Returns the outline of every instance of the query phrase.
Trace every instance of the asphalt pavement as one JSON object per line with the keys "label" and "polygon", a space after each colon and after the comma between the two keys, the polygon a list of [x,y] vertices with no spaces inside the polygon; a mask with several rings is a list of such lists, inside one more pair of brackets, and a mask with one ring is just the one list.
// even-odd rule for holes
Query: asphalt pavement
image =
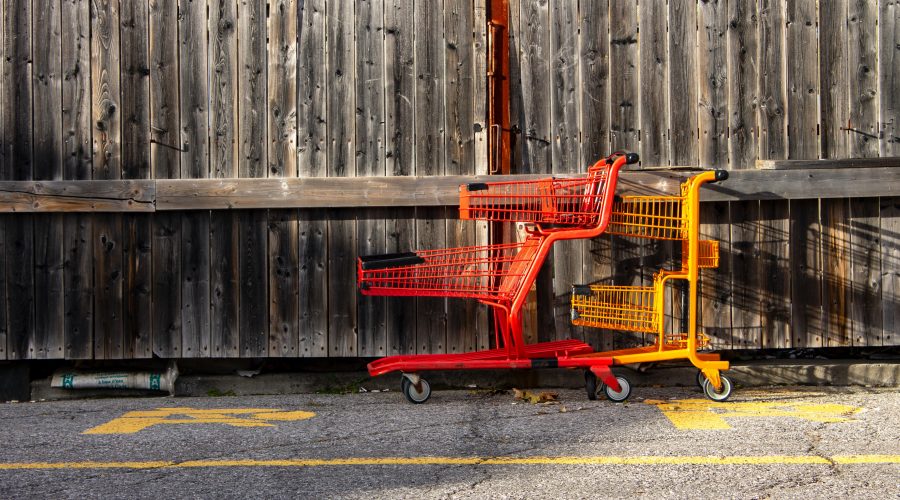
{"label": "asphalt pavement", "polygon": [[0,404],[0,442],[4,442],[0,468],[0,498],[620,498],[624,497],[709,498],[898,498],[900,494],[900,389],[851,387],[780,387],[739,389],[727,403],[711,403],[692,387],[638,387],[628,402],[588,401],[582,390],[534,390],[557,393],[557,400],[539,404],[516,398],[512,391],[435,391],[428,403],[412,406],[396,391],[335,395],[321,394],[186,398],[133,398]]}

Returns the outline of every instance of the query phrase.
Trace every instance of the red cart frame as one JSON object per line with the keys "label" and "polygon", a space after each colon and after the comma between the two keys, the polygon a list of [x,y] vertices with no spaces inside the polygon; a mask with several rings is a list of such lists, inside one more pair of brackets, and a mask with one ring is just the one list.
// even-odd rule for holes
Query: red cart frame
{"label": "red cart frame", "polygon": [[562,240],[593,238],[603,233],[608,224],[619,170],[627,163],[637,163],[637,154],[616,153],[592,166],[585,175],[569,179],[546,179],[537,181],[484,183],[461,186],[461,218],[508,222],[527,222],[528,237],[522,242],[361,257],[358,261],[358,284],[363,295],[452,297],[474,299],[493,307],[497,349],[464,353],[391,356],[374,361],[368,365],[370,374],[376,376],[395,371],[404,371],[403,392],[412,403],[424,402],[430,394],[430,386],[414,372],[455,369],[511,369],[577,367],[585,368],[588,386],[599,377],[607,389],[607,394],[612,400],[631,391],[626,379],[612,375],[610,368],[613,359],[605,357],[576,357],[594,351],[587,343],[572,340],[527,344],[523,340],[521,311],[528,293],[553,244]]}

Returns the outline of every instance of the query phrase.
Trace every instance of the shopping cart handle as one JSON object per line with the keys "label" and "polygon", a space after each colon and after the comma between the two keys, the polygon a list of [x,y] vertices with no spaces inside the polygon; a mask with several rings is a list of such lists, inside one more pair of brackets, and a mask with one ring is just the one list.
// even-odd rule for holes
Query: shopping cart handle
{"label": "shopping cart handle", "polygon": [[626,156],[626,164],[635,164],[639,162],[639,155],[636,153],[628,153],[624,156]]}
{"label": "shopping cart handle", "polygon": [[728,171],[724,170],[716,170],[715,173],[715,181],[723,181],[728,179],[729,175]]}

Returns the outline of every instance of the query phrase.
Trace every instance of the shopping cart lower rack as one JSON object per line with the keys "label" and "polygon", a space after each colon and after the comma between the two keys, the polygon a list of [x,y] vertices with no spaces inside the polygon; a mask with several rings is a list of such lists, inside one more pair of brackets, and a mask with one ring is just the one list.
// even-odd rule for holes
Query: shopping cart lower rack
{"label": "shopping cart lower rack", "polygon": [[625,377],[615,377],[610,368],[611,357],[582,357],[592,352],[590,345],[578,340],[567,340],[526,344],[523,337],[521,311],[529,291],[554,241],[595,237],[604,231],[608,222],[619,169],[627,163],[637,163],[636,154],[615,154],[591,167],[587,174],[573,179],[469,184],[461,187],[461,218],[506,222],[529,222],[527,238],[521,242],[432,250],[362,257],[358,261],[358,286],[364,295],[456,298],[477,300],[493,308],[496,349],[454,354],[434,354],[389,356],[368,364],[370,375],[376,376],[395,371],[402,371],[401,388],[407,400],[421,404],[429,398],[432,389],[417,372],[438,370],[557,368],[584,368],[587,382],[595,385],[598,377],[611,400],[624,400],[630,394],[630,385]]}
{"label": "shopping cart lower rack", "polygon": [[[710,399],[723,402],[731,395],[732,381],[719,373],[730,366],[716,354],[697,352],[709,344],[709,337],[697,331],[697,303],[699,268],[717,268],[719,261],[718,242],[699,240],[699,189],[702,184],[728,179],[727,171],[706,171],[682,183],[681,196],[663,197],[627,196],[614,203],[607,233],[621,236],[660,240],[682,240],[682,260],[680,270],[660,270],[655,276],[653,287],[594,285],[573,285],[572,302],[572,321],[575,325],[607,329],[655,334],[654,344],[635,348],[583,354],[584,357],[611,357],[615,365],[685,359],[698,368],[698,383]],[[663,320],[666,286],[676,280],[686,281],[688,285],[686,332],[666,332]]]}

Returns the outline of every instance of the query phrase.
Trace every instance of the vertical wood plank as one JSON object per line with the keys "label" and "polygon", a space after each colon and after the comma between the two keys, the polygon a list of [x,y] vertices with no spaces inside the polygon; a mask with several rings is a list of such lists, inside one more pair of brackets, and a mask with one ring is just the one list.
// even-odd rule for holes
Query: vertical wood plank
{"label": "vertical wood plank", "polygon": [[[91,54],[93,137],[94,148],[93,179],[120,179],[122,175],[121,152],[122,114],[120,59],[120,15],[118,2],[114,0],[98,0],[92,2],[91,19]],[[95,316],[94,357],[98,359],[121,359],[124,350],[123,293],[122,214],[104,214],[96,216],[93,237],[94,253],[94,278],[96,285],[94,302]]]}
{"label": "vertical wood plank", "polygon": [[[262,56],[267,50],[266,12],[267,4],[262,0],[242,0],[238,7],[238,85],[240,99],[238,109],[240,127],[238,131],[239,164],[238,177],[267,177],[267,58]],[[267,212],[260,210],[241,211],[239,216],[240,308],[239,316],[240,356],[245,357],[260,357],[268,355],[268,335],[267,236]]]}
{"label": "vertical wood plank", "polygon": [[[355,134],[357,138],[356,173],[361,176],[385,176],[385,90],[384,71],[385,67],[384,52],[384,0],[365,0],[357,3],[355,56],[356,60],[356,99]],[[363,296],[358,294],[358,356],[382,356],[386,355],[386,306],[384,297]],[[360,215],[358,230],[359,255],[385,254],[386,235],[383,210],[368,210]]]}
{"label": "vertical wood plank", "polygon": [[[147,2],[121,2],[121,59],[123,120],[122,125],[122,178],[127,179],[149,179],[151,174],[150,151],[151,128],[150,123],[149,10]],[[152,218],[148,215],[127,215],[123,216],[122,250],[124,267],[123,286],[124,308],[123,312],[124,348],[123,355],[127,358],[148,358],[152,356],[151,333],[152,329],[151,260]]]}
{"label": "vertical wood plank", "polygon": [[[572,0],[559,0],[552,3],[550,12],[551,86],[550,98],[551,108],[551,157],[553,173],[575,173],[584,171],[581,157],[579,115],[581,110],[580,95],[578,39],[578,3]],[[570,240],[555,243],[552,255],[555,329],[557,338],[583,338],[583,329],[573,326],[570,319],[571,285],[583,282],[583,241]]]}
{"label": "vertical wood plank", "polygon": [[[845,158],[850,156],[850,138],[848,130],[850,104],[850,66],[848,48],[849,2],[844,0],[820,3],[820,58],[827,63],[820,64],[819,75],[821,86],[821,154],[823,158]],[[825,327],[824,346],[829,347],[850,346],[853,342],[850,322],[851,238],[849,223],[849,199],[828,199],[821,202],[821,215],[824,232],[822,243],[823,308]]]}
{"label": "vertical wood plank", "polygon": [[786,16],[786,57],[785,66],[787,70],[787,118],[788,154],[790,159],[815,159],[819,157],[818,127],[819,123],[818,101],[819,85],[818,75],[817,0],[796,0],[787,3]]}
{"label": "vertical wood plank", "polygon": [[[881,134],[880,149],[882,156],[893,156],[900,155],[900,48],[900,2],[896,1],[879,2],[878,59],[879,63],[880,115]],[[900,197],[881,198],[880,209],[882,244],[882,291],[884,318],[883,322],[884,332],[882,341],[883,345],[897,345],[900,341],[900,264]]]}
{"label": "vertical wood plank", "polygon": [[759,76],[759,33],[758,18],[759,14],[757,0],[736,0],[728,3],[727,52],[727,77],[729,117],[728,122],[728,154],[731,168],[736,169],[754,168],[758,153],[758,132],[757,123],[759,95],[758,88]]}
{"label": "vertical wood plank", "polygon": [[761,336],[759,348],[787,348],[791,346],[791,307],[789,250],[790,209],[788,201],[760,202],[759,255],[759,292],[761,296]]}
{"label": "vertical wood plank", "polygon": [[[150,0],[150,115],[151,127],[151,163],[152,177],[156,179],[180,178],[180,152],[182,148],[180,136],[180,109],[178,59],[178,9],[177,0]],[[181,219],[179,214],[155,214],[153,218],[152,255],[152,293],[153,301],[152,344],[153,354],[162,358],[180,357],[181,347],[181,260],[179,256],[181,247]]]}
{"label": "vertical wood plank", "polygon": [[821,149],[823,158],[847,158],[849,154],[849,135],[846,129],[850,121],[849,112],[849,96],[848,21],[848,0],[834,0],[822,3],[820,9],[821,39],[820,56],[823,62],[819,66],[821,85],[821,118],[822,122],[821,133]]}
{"label": "vertical wood plank", "polygon": [[[386,137],[385,168],[388,175],[414,175],[415,153],[416,77],[414,47],[414,12],[412,0],[385,0],[385,123]],[[388,354],[411,354],[416,352],[415,332],[416,324],[416,302],[408,298],[386,298],[387,340]],[[386,251],[390,253],[412,251],[415,246],[415,224],[410,218],[413,214],[408,210],[391,210],[386,223]]]}
{"label": "vertical wood plank", "polygon": [[[354,125],[356,105],[354,81],[355,68],[354,49],[355,4],[347,2],[327,2],[326,37],[328,42],[326,75],[330,86],[327,96],[327,120],[328,126],[327,151],[327,170],[330,177],[351,177],[356,175],[355,151],[356,145]],[[328,356],[357,356],[357,292],[355,277],[357,249],[357,231],[355,215],[351,210],[334,210],[329,212],[328,233],[328,301],[329,307]]]}
{"label": "vertical wood plank", "polygon": [[[863,0],[849,2],[848,51],[849,88],[850,104],[850,154],[854,157],[875,157],[879,155],[878,95],[878,68],[877,3]],[[894,52],[900,51],[895,48]]]}
{"label": "vertical wood plank", "polygon": [[[3,27],[5,55],[3,59],[2,90],[3,126],[3,141],[0,160],[0,178],[8,180],[32,180],[33,155],[32,144],[32,36],[31,28],[32,6],[30,1],[16,0],[4,3]],[[6,354],[8,359],[26,359],[28,355],[28,344],[34,333],[34,292],[33,219],[29,217],[8,218],[6,225],[6,295],[7,335]]]}
{"label": "vertical wood plank", "polygon": [[787,152],[786,105],[785,71],[783,66],[784,60],[783,54],[785,41],[784,25],[785,19],[784,0],[759,0],[759,114],[758,118],[759,132],[759,159],[785,159]]}
{"label": "vertical wood plank", "polygon": [[[473,0],[473,51],[474,83],[473,88],[474,96],[473,111],[474,147],[474,170],[477,175],[487,175],[489,170],[488,159],[486,122],[487,122],[487,9],[487,0]],[[475,344],[466,350],[487,349],[490,343],[490,308],[479,303],[476,310],[476,333]],[[489,224],[483,221],[475,222],[475,237],[478,245],[485,245],[489,243]],[[524,148],[524,120],[520,128],[520,142]],[[521,48],[518,52],[520,61],[516,65],[521,82]],[[518,107],[521,115],[524,104],[524,100]],[[517,39],[516,43],[521,47],[521,41]],[[510,95],[515,95],[513,90]],[[519,167],[521,171],[521,159]],[[513,81],[511,87],[515,86]]]}
{"label": "vertical wood plank", "polygon": [[[209,92],[207,76],[208,50],[207,15],[207,0],[181,0],[179,4],[179,72],[181,91],[181,133],[183,148],[181,156],[181,178],[207,178],[209,174]],[[209,248],[210,214],[207,210],[183,214],[182,219],[182,357],[209,356],[210,337]]]}
{"label": "vertical wood plank", "polygon": [[879,217],[879,204],[877,199],[856,198],[850,200],[849,213],[849,233],[852,244],[849,257],[851,267],[852,283],[849,305],[850,309],[849,314],[852,327],[852,346],[877,346],[882,344],[884,310],[882,303],[882,242]]}
{"label": "vertical wood plank", "polygon": [[[237,134],[238,120],[237,4],[227,0],[211,0],[209,8],[209,45],[210,119],[210,176],[217,178],[237,178],[239,157]],[[238,214],[233,212],[212,212],[210,223],[210,340],[209,356],[214,357],[239,357],[238,315],[240,306],[239,241],[240,227]]]}
{"label": "vertical wood plank", "polygon": [[[464,0],[445,0],[444,18],[445,48],[445,99],[446,105],[445,124],[445,174],[450,175],[475,175],[474,120],[475,87],[474,79],[481,76],[474,73],[474,51],[472,33],[474,14],[472,1]],[[477,331],[477,315],[480,304],[473,300],[447,300],[447,353],[456,353],[474,350]],[[476,244],[476,223],[458,220],[458,209],[449,206],[446,210],[447,226],[447,247],[472,246]]]}
{"label": "vertical wood plank", "polygon": [[[444,165],[445,135],[444,125],[445,65],[444,61],[443,14],[444,0],[427,4],[415,3],[415,25],[417,29],[415,45],[416,74],[417,78],[415,91],[417,116],[415,122],[416,139],[415,158],[416,176],[444,175],[445,171]],[[416,345],[417,353],[441,353],[446,351],[446,304],[447,300],[442,298],[417,298]],[[416,247],[423,249],[443,248],[447,246],[445,210],[437,208],[425,208],[417,210],[416,231]]]}
{"label": "vertical wood plank", "polygon": [[[61,9],[62,31],[61,38],[68,42],[62,44],[61,60],[63,73],[62,92],[63,162],[63,177],[67,180],[83,180],[91,178],[92,151],[91,139],[90,28],[89,0],[64,0]],[[93,214],[70,214],[65,216],[64,229],[65,261],[64,265],[65,307],[65,358],[70,359],[91,358],[93,351],[93,278],[92,274],[93,246],[89,244],[93,230]]]}
{"label": "vertical wood plank", "polygon": [[701,204],[700,221],[700,238],[719,241],[720,255],[720,263],[718,269],[701,269],[700,304],[699,314],[702,331],[710,337],[711,347],[715,349],[731,349],[733,342],[733,328],[732,315],[733,311],[732,264],[733,249],[731,243],[729,223],[731,219],[729,203],[723,202]]}
{"label": "vertical wood plank", "polygon": [[[300,176],[318,177],[327,175],[326,140],[326,80],[325,65],[321,63],[325,58],[325,0],[304,1],[300,7],[298,65],[302,77],[298,77],[298,167]],[[300,304],[298,353],[302,356],[327,356],[328,325],[327,280],[327,224],[324,211],[302,210],[299,214],[299,284]]]}
{"label": "vertical wood plank", "polygon": [[727,49],[728,11],[724,1],[713,0],[700,3],[698,18],[699,27],[698,44],[699,93],[700,155],[700,165],[709,168],[726,168],[729,163],[728,152],[728,85],[727,65],[728,53]]}
{"label": "vertical wood plank", "polygon": [[[33,36],[42,42],[34,45],[33,54],[33,90],[34,102],[33,115],[34,137],[33,149],[34,165],[34,179],[39,180],[61,180],[63,175],[62,151],[62,99],[61,2],[51,0],[34,1]],[[41,313],[35,315],[34,337],[29,341],[29,359],[63,358],[64,337],[63,214],[47,214],[34,217],[36,228],[34,235],[35,266],[34,270],[35,294],[41,301]]]}
{"label": "vertical wood plank", "polygon": [[697,48],[698,41],[697,18],[697,6],[695,1],[677,1],[668,3],[668,43],[669,77],[668,85],[669,99],[671,154],[671,164],[697,166],[699,159],[698,139],[699,121],[698,111]]}
{"label": "vertical wood plank", "polygon": [[792,347],[821,347],[823,343],[823,335],[824,325],[822,307],[822,259],[821,252],[822,228],[819,216],[819,200],[800,200],[791,202],[790,207],[791,215],[790,246],[791,303]]}
{"label": "vertical wood plank", "polygon": [[[579,51],[581,84],[579,88],[581,107],[580,119],[582,138],[581,145],[584,168],[609,154],[610,113],[609,28],[609,8],[608,1],[599,1],[593,8],[579,10]],[[584,259],[582,281],[589,283],[610,283],[613,269],[611,240],[609,236],[601,236],[582,243]],[[614,331],[591,329],[584,332],[585,340],[598,349],[611,350]]]}
{"label": "vertical wood plank", "polygon": [[[297,151],[297,122],[298,74],[297,62],[298,18],[298,2],[294,0],[279,0],[269,5],[268,98],[268,119],[269,141],[268,161],[270,177],[294,177],[298,176]],[[269,356],[280,357],[297,356],[299,330],[299,240],[297,210],[274,210],[269,212]]]}
{"label": "vertical wood plank", "polygon": [[523,161],[520,173],[550,173],[552,168],[551,157],[551,76],[550,71],[552,54],[550,44],[551,30],[549,2],[541,0],[520,0],[520,17],[521,35],[518,40],[521,48],[520,70],[523,101],[522,107],[524,127],[522,132],[524,140]]}
{"label": "vertical wood plank", "polygon": [[638,37],[637,28],[638,10],[636,2],[628,0],[610,0],[610,51],[611,93],[610,104],[611,108],[610,133],[611,151],[620,150],[637,151],[639,147],[639,131],[640,127],[638,107],[639,96],[638,49]]}
{"label": "vertical wood plank", "polygon": [[[900,260],[900,197],[883,197],[880,203],[880,226],[882,242],[882,284],[883,335],[880,343],[871,339],[869,345],[897,345],[900,341],[900,306],[900,268],[897,264]],[[896,12],[900,12],[898,8]]]}
{"label": "vertical wood plank", "polygon": [[668,79],[669,65],[668,61],[667,6],[659,2],[639,2],[640,34],[639,54],[640,63],[641,101],[640,105],[641,139],[640,157],[643,166],[668,166],[670,161],[669,148],[669,132],[670,128],[668,108]]}
{"label": "vertical wood plank", "polygon": [[758,201],[748,201],[731,203],[731,250],[732,254],[731,273],[733,293],[732,298],[733,311],[732,316],[732,349],[760,348],[761,334],[760,288],[759,277],[760,251],[758,246],[760,221]]}

